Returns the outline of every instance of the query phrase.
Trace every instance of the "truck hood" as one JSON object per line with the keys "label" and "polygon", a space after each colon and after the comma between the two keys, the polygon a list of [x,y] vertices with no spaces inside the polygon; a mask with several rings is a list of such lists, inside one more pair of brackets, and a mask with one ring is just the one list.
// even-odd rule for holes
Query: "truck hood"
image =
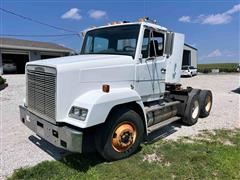
{"label": "truck hood", "polygon": [[[60,121],[66,118],[74,101],[86,93],[93,90],[101,90],[102,85],[106,84],[110,85],[111,89],[116,88],[129,88],[130,90],[132,84],[133,84],[135,72],[135,64],[133,58],[129,56],[117,55],[79,55],[75,56],[72,56],[57,58],[35,61],[27,63],[27,70],[31,66],[39,66],[46,67],[52,67],[56,69],[56,108],[57,114],[56,118]],[[44,69],[46,70],[49,71],[49,68]]]}
{"label": "truck hood", "polygon": [[93,68],[116,65],[121,65],[132,64],[133,60],[131,56],[117,55],[77,55],[75,56],[71,56],[55,58],[43,60],[33,61],[26,64],[29,65],[37,65],[44,66],[53,67],[59,70],[63,68],[65,69],[77,67],[78,69],[87,68]]}

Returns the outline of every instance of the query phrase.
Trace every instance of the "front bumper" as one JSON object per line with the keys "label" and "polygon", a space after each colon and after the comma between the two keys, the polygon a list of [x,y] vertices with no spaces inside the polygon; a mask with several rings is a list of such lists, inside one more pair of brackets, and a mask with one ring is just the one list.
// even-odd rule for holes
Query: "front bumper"
{"label": "front bumper", "polygon": [[77,130],[70,128],[66,126],[60,126],[54,125],[39,117],[32,113],[25,107],[20,105],[19,107],[20,109],[20,117],[22,122],[29,128],[39,136],[44,139],[46,140],[55,146],[59,147],[72,152],[76,152],[81,153],[82,151],[82,141],[83,133]]}
{"label": "front bumper", "polygon": [[181,76],[190,76],[191,74],[191,72],[181,72]]}

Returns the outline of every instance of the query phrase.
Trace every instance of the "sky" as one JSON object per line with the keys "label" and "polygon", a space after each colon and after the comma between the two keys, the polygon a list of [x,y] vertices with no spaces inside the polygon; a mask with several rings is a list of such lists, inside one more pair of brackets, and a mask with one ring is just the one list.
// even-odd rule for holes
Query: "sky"
{"label": "sky", "polygon": [[[198,63],[240,62],[240,1],[226,0],[188,0],[179,1],[177,0],[160,1],[162,0],[124,0],[118,1],[102,0],[47,0],[0,0],[0,8],[25,16],[52,26],[56,26],[65,29],[70,30],[69,32],[36,23],[13,15],[5,12],[0,9],[0,36],[5,35],[54,35],[78,33],[92,26],[96,26],[105,25],[110,22],[117,21],[135,21],[142,17],[146,16],[158,21],[156,23],[173,31],[185,34],[185,42],[197,48],[198,50]],[[68,36],[48,37],[13,37],[15,38],[51,42],[65,46],[79,52],[82,44],[82,37],[75,35]]]}

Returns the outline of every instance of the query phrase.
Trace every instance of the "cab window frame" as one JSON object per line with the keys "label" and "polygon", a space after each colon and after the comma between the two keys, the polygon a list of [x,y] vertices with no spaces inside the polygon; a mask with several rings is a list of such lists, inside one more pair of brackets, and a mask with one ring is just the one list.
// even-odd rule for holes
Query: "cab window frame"
{"label": "cab window frame", "polygon": [[[142,55],[142,58],[145,59],[152,57],[157,58],[166,56],[165,55],[164,51],[165,53],[166,41],[166,32],[162,30],[156,29],[149,27],[145,27],[143,31],[144,31],[143,34],[143,39],[141,47],[141,51],[140,51]],[[154,36],[152,36],[152,33],[157,33],[161,34],[162,42],[161,54],[159,55],[155,54],[155,56],[150,56],[150,43],[152,39],[153,41]],[[144,39],[146,31],[149,31],[149,36],[147,50],[148,52],[147,57],[144,56],[142,52],[143,48]]]}

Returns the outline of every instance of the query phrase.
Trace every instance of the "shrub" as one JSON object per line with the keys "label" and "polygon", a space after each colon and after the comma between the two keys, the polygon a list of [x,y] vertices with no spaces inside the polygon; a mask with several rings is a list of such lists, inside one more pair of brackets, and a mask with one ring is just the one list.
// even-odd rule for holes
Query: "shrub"
{"label": "shrub", "polygon": [[5,83],[6,81],[6,79],[5,79],[0,76],[0,85]]}

